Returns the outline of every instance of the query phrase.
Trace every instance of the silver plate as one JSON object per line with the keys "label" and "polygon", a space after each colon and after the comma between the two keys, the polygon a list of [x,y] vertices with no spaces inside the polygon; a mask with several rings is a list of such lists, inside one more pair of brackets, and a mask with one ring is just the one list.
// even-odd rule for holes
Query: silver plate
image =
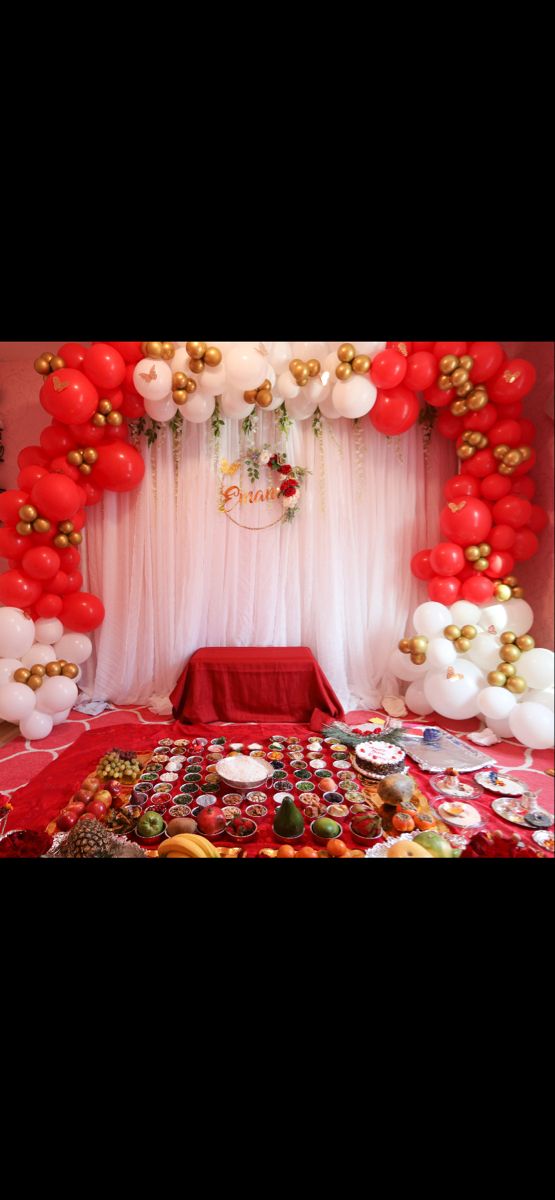
{"label": "silver plate", "polygon": [[425,742],[423,736],[403,734],[401,743],[407,755],[425,771],[433,773],[444,773],[449,767],[461,773],[478,771],[487,766],[495,765],[495,761],[462,741],[454,735],[442,729],[438,729],[441,736],[432,742]]}

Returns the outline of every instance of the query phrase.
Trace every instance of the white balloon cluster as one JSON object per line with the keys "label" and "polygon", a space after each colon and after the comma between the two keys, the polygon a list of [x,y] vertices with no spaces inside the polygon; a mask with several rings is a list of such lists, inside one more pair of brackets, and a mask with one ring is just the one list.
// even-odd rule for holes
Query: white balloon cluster
{"label": "white balloon cluster", "polygon": [[[346,381],[339,380],[335,373],[338,364],[337,349],[342,343],[314,342],[213,342],[222,353],[222,360],[216,367],[208,366],[193,377],[196,387],[181,408],[184,419],[192,423],[201,423],[212,418],[218,396],[222,415],[240,420],[251,414],[255,406],[245,401],[244,393],[258,389],[269,379],[272,390],[272,403],[265,406],[265,411],[274,411],[285,403],[288,417],[300,421],[311,418],[319,407],[321,414],[331,420],[342,418],[357,419],[369,413],[377,400],[377,390],[367,375],[352,374]],[[172,420],[179,408],[173,398],[173,380],[176,373],[188,374],[189,356],[185,342],[175,342],[176,353],[170,362],[159,359],[144,358],[134,369],[134,385],[144,400],[146,412],[152,419],[162,423]],[[313,358],[321,364],[321,371],[303,387],[298,384],[288,366],[296,358],[304,362]],[[357,354],[373,357],[387,346],[385,342],[356,342]]]}
{"label": "white balloon cluster", "polygon": [[[536,648],[522,654],[518,662],[518,675],[525,681],[526,689],[522,694],[515,694],[503,687],[489,685],[487,676],[496,670],[503,647],[500,635],[509,630],[518,637],[528,634],[533,625],[534,615],[531,606],[523,599],[512,599],[505,603],[497,603],[481,608],[467,601],[458,601],[450,608],[435,602],[423,603],[414,613],[413,624],[418,636],[428,639],[425,662],[416,664],[398,648],[391,655],[390,668],[397,678],[409,684],[405,697],[407,708],[423,717],[435,712],[452,720],[463,720],[480,717],[497,737],[513,737],[530,749],[547,749],[554,746],[554,674],[555,656],[551,650]],[[452,641],[443,635],[449,625],[461,626],[472,625],[478,631],[463,658]]]}
{"label": "white balloon cluster", "polygon": [[36,692],[25,684],[14,681],[14,673],[22,669],[40,665],[46,666],[61,659],[81,667],[91,656],[93,648],[90,639],[84,634],[65,631],[61,622],[56,618],[33,621],[20,610],[12,607],[1,607],[0,612],[0,719],[19,725],[21,733],[28,740],[39,740],[48,736],[54,726],[63,723],[68,717],[78,698],[77,677],[75,681],[62,675],[46,676],[40,688]]}

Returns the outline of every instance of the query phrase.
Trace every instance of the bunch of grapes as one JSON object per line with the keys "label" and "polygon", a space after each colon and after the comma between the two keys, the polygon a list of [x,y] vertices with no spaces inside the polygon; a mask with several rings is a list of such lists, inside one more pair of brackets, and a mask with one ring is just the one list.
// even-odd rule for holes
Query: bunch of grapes
{"label": "bunch of grapes", "polygon": [[126,783],[134,783],[140,774],[142,769],[135,753],[130,751],[113,750],[108,754],[104,756],[97,769],[97,777],[104,779],[111,779]]}

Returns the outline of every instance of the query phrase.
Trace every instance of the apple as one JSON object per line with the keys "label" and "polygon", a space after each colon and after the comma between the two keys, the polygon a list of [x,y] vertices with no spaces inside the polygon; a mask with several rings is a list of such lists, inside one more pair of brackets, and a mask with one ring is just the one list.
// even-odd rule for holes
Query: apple
{"label": "apple", "polygon": [[97,799],[88,805],[86,813],[90,814],[100,820],[102,820],[106,814],[107,810],[106,805]]}
{"label": "apple", "polygon": [[88,803],[90,803],[91,797],[89,795],[85,804],[81,801],[72,800],[65,811],[70,811],[76,813],[77,817],[81,816],[85,810]]}
{"label": "apple", "polygon": [[434,858],[453,858],[454,856],[452,847],[441,834],[430,830],[419,833],[413,841],[429,852]]}
{"label": "apple", "polygon": [[68,808],[59,815],[57,822],[58,828],[63,831],[67,831],[71,830],[78,820],[78,814]]}
{"label": "apple", "polygon": [[101,781],[97,779],[95,775],[89,775],[82,784],[82,789],[93,795],[99,790],[101,789],[102,785]]}
{"label": "apple", "polygon": [[95,800],[101,802],[106,808],[111,806],[113,797],[110,791],[106,789],[102,789],[97,791],[95,795]]}
{"label": "apple", "polygon": [[81,803],[85,806],[90,802],[93,797],[94,793],[90,788],[83,786],[79,791],[75,793],[74,800],[79,803]]}
{"label": "apple", "polygon": [[113,797],[118,796],[121,792],[121,784],[117,781],[112,780],[107,784],[107,789]]}

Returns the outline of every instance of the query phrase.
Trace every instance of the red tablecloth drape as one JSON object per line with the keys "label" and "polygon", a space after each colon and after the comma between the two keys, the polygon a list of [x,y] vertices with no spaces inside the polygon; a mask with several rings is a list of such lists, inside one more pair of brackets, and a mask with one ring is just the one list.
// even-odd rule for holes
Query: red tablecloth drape
{"label": "red tablecloth drape", "polygon": [[197,651],[190,659],[171,696],[174,717],[184,724],[222,722],[250,722],[271,723],[280,722],[310,723],[316,713],[336,719],[344,719],[342,707],[330,684],[310,650],[304,647],[280,648],[241,647],[237,648],[207,648]]}

